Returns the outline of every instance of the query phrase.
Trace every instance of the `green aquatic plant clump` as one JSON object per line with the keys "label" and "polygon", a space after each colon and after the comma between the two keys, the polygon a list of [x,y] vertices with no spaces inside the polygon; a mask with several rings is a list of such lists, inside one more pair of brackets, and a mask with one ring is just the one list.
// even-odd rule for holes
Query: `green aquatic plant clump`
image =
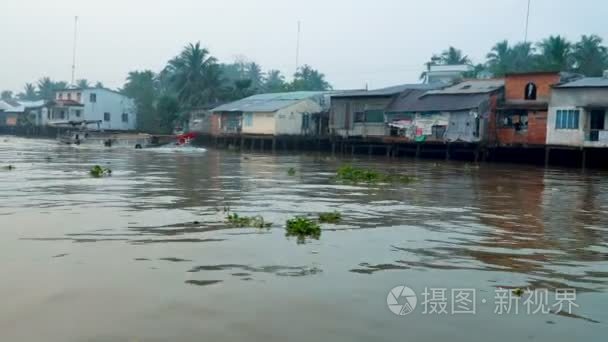
{"label": "green aquatic plant clump", "polygon": [[240,216],[236,213],[229,213],[226,218],[226,221],[234,227],[241,228],[245,227],[264,228],[268,228],[273,224],[270,222],[266,222],[262,216],[254,216],[250,217],[246,216]]}
{"label": "green aquatic plant clump", "polygon": [[342,218],[341,213],[334,211],[335,212],[330,212],[320,213],[319,216],[319,222],[322,223],[336,223],[340,222]]}
{"label": "green aquatic plant clump", "polygon": [[382,182],[389,183],[408,183],[413,181],[413,177],[405,175],[395,175],[387,174],[372,170],[360,168],[356,168],[350,165],[346,165],[339,168],[335,178],[340,181],[355,183],[378,183]]}
{"label": "green aquatic plant clump", "polygon": [[16,168],[12,165],[6,165],[8,166],[4,166],[2,169],[10,171],[14,170]]}
{"label": "green aquatic plant clump", "polygon": [[295,216],[297,217],[287,220],[286,225],[287,236],[296,236],[300,239],[307,237],[311,237],[319,240],[321,233],[321,229],[318,223],[314,222],[314,221],[302,216]]}
{"label": "green aquatic plant clump", "polygon": [[288,175],[291,176],[295,176],[296,174],[296,170],[292,167],[293,168],[289,168],[287,172]]}
{"label": "green aquatic plant clump", "polygon": [[112,170],[108,169],[109,168],[104,168],[99,165],[94,165],[90,170],[90,175],[95,178],[100,178],[105,176],[109,176],[112,174]]}

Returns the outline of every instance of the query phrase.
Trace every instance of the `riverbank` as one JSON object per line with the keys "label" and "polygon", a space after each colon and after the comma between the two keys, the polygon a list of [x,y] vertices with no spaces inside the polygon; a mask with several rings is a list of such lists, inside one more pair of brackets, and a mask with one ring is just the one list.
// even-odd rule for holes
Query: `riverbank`
{"label": "riverbank", "polygon": [[557,166],[586,169],[608,169],[608,149],[592,148],[581,149],[562,146],[490,146],[473,143],[423,143],[409,142],[379,138],[357,138],[345,139],[333,137],[296,136],[233,135],[213,136],[202,134],[197,137],[196,142],[199,146],[264,153],[287,152],[318,151],[344,156],[366,155],[371,156],[384,156],[388,158],[407,158],[441,160],[456,160],[472,162],[519,163],[546,167]]}

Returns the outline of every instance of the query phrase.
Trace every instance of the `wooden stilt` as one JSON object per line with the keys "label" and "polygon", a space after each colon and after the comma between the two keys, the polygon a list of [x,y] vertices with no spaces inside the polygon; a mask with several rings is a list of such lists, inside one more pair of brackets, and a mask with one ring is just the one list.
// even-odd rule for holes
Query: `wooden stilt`
{"label": "wooden stilt", "polygon": [[545,150],[545,167],[548,167],[550,162],[550,153],[551,149],[550,147],[546,147]]}
{"label": "wooden stilt", "polygon": [[446,148],[446,161],[449,161],[450,159],[450,145],[451,144],[447,143]]}
{"label": "wooden stilt", "polygon": [[581,152],[582,154],[581,159],[583,160],[581,161],[582,167],[583,172],[586,168],[586,151],[584,147],[583,147]]}
{"label": "wooden stilt", "polygon": [[421,152],[421,145],[419,142],[416,146],[416,152],[415,157],[417,160],[420,156]]}
{"label": "wooden stilt", "polygon": [[277,138],[273,137],[272,142],[272,153],[276,153],[276,139]]}

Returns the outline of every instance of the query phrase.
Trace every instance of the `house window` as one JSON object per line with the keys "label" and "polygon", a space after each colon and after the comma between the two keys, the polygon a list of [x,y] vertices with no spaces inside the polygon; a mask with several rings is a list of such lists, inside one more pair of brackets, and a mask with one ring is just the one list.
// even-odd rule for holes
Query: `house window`
{"label": "house window", "polygon": [[67,99],[70,100],[71,100],[71,96],[72,94],[71,93],[67,93]]}
{"label": "house window", "polygon": [[58,93],[57,95],[57,99],[61,100],[63,96],[63,94],[62,93]]}
{"label": "house window", "polygon": [[526,85],[525,90],[524,98],[527,100],[536,100],[537,96],[537,87],[535,83],[531,82]]}
{"label": "house window", "polygon": [[95,103],[97,98],[96,97],[96,93],[91,93],[89,99],[90,102]]}
{"label": "house window", "polygon": [[122,122],[127,123],[129,122],[128,115],[128,113],[123,113],[122,116]]}
{"label": "house window", "polygon": [[65,119],[65,111],[63,110],[60,111],[60,116],[59,118],[61,119]]}
{"label": "house window", "polygon": [[365,113],[365,122],[377,123],[381,123],[384,122],[384,111],[382,110],[366,110]]}
{"label": "house window", "polygon": [[511,111],[507,111],[500,113],[499,118],[499,126],[513,128],[517,131],[523,131],[527,130],[528,126],[528,111],[513,110]]}
{"label": "house window", "polygon": [[245,113],[244,116],[243,123],[245,127],[249,127],[253,126],[253,113]]}
{"label": "house window", "polygon": [[556,129],[579,129],[579,124],[580,110],[556,110]]}
{"label": "house window", "polygon": [[81,116],[81,110],[75,110],[74,112],[76,117],[80,118]]}
{"label": "house window", "polygon": [[81,94],[79,91],[76,95],[78,103],[79,102],[81,101]]}
{"label": "house window", "polygon": [[355,112],[354,115],[354,122],[365,122],[365,113],[363,112]]}
{"label": "house window", "polygon": [[104,121],[110,121],[111,117],[111,116],[109,112],[105,112],[104,115]]}

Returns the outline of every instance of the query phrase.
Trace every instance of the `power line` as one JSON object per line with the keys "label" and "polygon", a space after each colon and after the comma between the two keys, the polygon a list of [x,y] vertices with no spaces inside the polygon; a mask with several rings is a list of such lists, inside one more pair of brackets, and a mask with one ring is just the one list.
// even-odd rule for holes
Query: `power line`
{"label": "power line", "polygon": [[530,6],[531,0],[528,0],[527,10],[526,19],[525,30],[525,34],[524,43],[526,43],[528,39],[528,30],[529,24]]}

